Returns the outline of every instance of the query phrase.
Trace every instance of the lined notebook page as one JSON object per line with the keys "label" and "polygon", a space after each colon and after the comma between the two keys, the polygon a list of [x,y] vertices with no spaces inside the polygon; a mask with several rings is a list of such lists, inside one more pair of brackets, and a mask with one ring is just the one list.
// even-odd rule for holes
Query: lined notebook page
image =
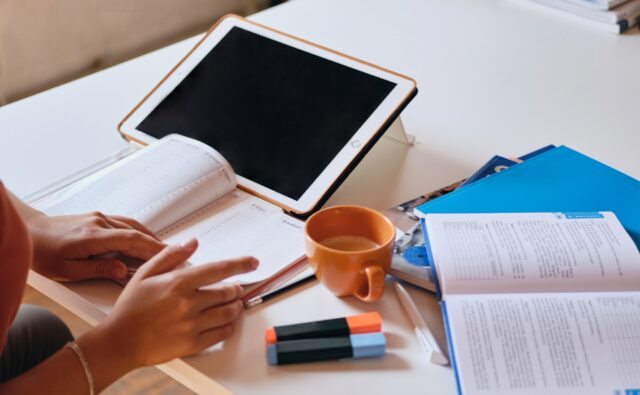
{"label": "lined notebook page", "polygon": [[135,218],[154,232],[158,232],[221,197],[234,190],[237,184],[235,173],[228,163],[218,152],[207,146],[196,141],[177,135],[170,135],[140,150],[101,173],[95,180],[73,191],[71,196],[44,210],[48,215],[58,215],[99,210],[107,214],[117,214]]}
{"label": "lined notebook page", "polygon": [[192,265],[242,256],[254,256],[261,262],[258,269],[253,272],[230,278],[229,281],[245,284],[257,282],[267,279],[304,255],[302,222],[283,213],[280,208],[243,191],[238,189],[232,192],[162,231],[158,236],[170,244],[177,244],[191,237],[198,237],[199,247],[189,261]]}
{"label": "lined notebook page", "polygon": [[194,265],[242,256],[255,256],[261,263],[255,272],[233,277],[228,281],[246,284],[259,282],[272,276],[304,255],[303,243],[302,222],[283,213],[280,208],[236,188],[237,183],[235,174],[225,159],[213,149],[196,141],[172,134],[141,150],[94,176],[88,181],[65,192],[61,198],[43,211],[50,215],[74,214],[97,210],[107,214],[122,215],[135,218],[157,234],[163,240],[170,244],[176,244],[192,237],[198,237],[199,247],[189,262]]}

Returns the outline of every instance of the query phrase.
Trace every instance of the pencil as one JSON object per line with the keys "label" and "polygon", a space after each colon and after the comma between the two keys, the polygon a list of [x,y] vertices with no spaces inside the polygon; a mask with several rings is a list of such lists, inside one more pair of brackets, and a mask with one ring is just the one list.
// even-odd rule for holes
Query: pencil
{"label": "pencil", "polygon": [[244,304],[246,308],[250,308],[258,305],[280,295],[300,286],[309,282],[315,279],[315,274],[310,275],[276,290],[265,294],[256,296],[248,300]]}

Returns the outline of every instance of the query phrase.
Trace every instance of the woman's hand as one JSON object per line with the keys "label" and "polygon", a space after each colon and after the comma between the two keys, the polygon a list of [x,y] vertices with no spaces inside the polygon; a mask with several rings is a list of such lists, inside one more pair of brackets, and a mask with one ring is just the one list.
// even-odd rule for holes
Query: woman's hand
{"label": "woman's hand", "polygon": [[95,256],[116,253],[147,261],[166,246],[145,227],[133,219],[119,216],[108,216],[98,212],[78,215],[60,216],[50,216],[37,212],[25,218],[33,240],[34,252],[32,267],[36,272],[55,280],[70,281],[97,278],[125,279],[128,273],[126,265],[118,259],[104,257],[100,259]]}
{"label": "woman's hand", "polygon": [[231,284],[219,284],[201,289],[205,286],[217,283],[231,276],[252,271],[259,265],[255,258],[247,257],[211,263],[193,267],[179,267],[190,257],[197,247],[197,241],[193,239],[180,246],[169,246],[149,261],[140,267],[118,299],[112,313],[96,330],[106,335],[106,342],[112,350],[128,358],[129,366],[134,368],[162,363],[175,358],[198,352],[229,337],[233,333],[234,323],[242,311],[241,295],[242,287]]}
{"label": "woman's hand", "polygon": [[[97,394],[127,372],[139,367],[157,364],[200,351],[229,337],[233,333],[234,323],[241,313],[241,287],[230,284],[216,284],[209,287],[201,288],[234,275],[254,270],[258,263],[254,258],[241,258],[212,263],[195,267],[181,266],[197,248],[197,242],[193,240],[180,246],[167,247],[142,266],[136,273],[118,299],[111,314],[95,328],[86,333],[76,341],[86,359],[94,381],[94,388]],[[34,368],[16,378],[0,384],[0,392],[10,394],[45,393],[88,394],[88,383],[83,368],[74,352],[66,347]]]}

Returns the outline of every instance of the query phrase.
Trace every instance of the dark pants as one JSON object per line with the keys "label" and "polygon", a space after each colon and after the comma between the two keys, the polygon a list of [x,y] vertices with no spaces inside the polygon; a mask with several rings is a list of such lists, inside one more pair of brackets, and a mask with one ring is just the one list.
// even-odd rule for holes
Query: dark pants
{"label": "dark pants", "polygon": [[0,356],[0,382],[6,381],[27,371],[54,354],[68,342],[73,340],[73,336],[63,321],[47,310],[33,305],[22,305],[19,310],[14,321],[11,326],[2,352]]}

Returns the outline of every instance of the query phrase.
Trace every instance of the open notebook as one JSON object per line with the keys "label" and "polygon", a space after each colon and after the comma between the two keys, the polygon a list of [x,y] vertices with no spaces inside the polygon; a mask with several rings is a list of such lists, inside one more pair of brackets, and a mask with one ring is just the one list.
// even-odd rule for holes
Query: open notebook
{"label": "open notebook", "polygon": [[72,187],[38,207],[50,215],[72,214],[98,210],[105,213],[132,217],[145,225],[167,243],[177,244],[191,237],[198,237],[200,246],[190,260],[193,265],[234,257],[249,255],[260,259],[260,267],[254,272],[232,277],[229,281],[249,286],[272,281],[303,269],[306,265],[304,258],[302,222],[284,213],[279,207],[237,188],[236,174],[226,159],[211,147],[183,136],[171,135],[157,141]]}

